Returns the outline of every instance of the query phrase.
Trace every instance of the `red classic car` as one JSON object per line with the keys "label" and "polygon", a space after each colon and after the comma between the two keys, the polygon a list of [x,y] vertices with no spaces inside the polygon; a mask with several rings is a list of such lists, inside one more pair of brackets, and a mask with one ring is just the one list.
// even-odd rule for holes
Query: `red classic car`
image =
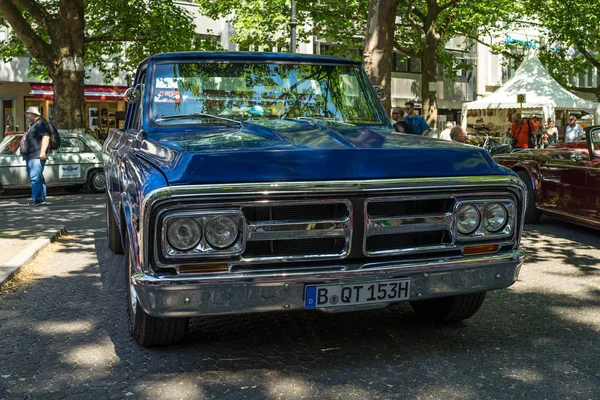
{"label": "red classic car", "polygon": [[526,184],[528,192],[525,223],[534,223],[538,221],[542,213],[573,223],[590,227],[600,229],[600,125],[585,129],[585,138],[575,143],[558,143],[542,150],[521,151],[495,156],[496,162],[515,171]]}

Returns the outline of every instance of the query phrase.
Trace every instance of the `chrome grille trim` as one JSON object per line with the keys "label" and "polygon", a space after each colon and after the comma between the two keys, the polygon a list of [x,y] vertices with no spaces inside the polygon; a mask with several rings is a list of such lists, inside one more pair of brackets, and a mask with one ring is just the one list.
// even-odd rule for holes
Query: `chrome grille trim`
{"label": "chrome grille trim", "polygon": [[352,204],[349,200],[341,199],[325,199],[321,200],[292,201],[282,202],[265,202],[253,204],[255,206],[265,206],[274,207],[281,206],[331,204],[344,204],[346,212],[344,216],[340,218],[317,219],[307,220],[277,220],[254,222],[248,221],[247,230],[247,242],[290,240],[344,238],[344,245],[342,251],[322,254],[290,255],[249,256],[242,254],[238,262],[234,261],[230,265],[237,265],[251,263],[268,263],[306,260],[343,259],[349,256],[351,249],[353,230],[353,209]]}
{"label": "chrome grille trim", "polygon": [[453,222],[452,213],[446,213],[442,215],[416,215],[403,217],[373,218],[367,218],[366,233],[367,236],[384,235],[398,233],[421,232],[440,230],[451,230]]}
{"label": "chrome grille trim", "polygon": [[[452,193],[459,190],[486,188],[491,189],[502,189],[509,197],[514,197],[519,208],[515,210],[517,219],[514,233],[511,240],[505,243],[516,250],[520,243],[520,234],[523,229],[524,221],[522,216],[525,211],[524,202],[526,191],[524,183],[512,172],[505,175],[495,175],[416,178],[333,181],[306,181],[211,184],[205,184],[158,187],[154,185],[148,186],[139,201],[133,204],[134,210],[139,210],[140,219],[139,232],[131,231],[130,252],[139,255],[134,266],[140,272],[156,274],[152,267],[152,259],[160,264],[156,256],[156,248],[154,244],[154,252],[150,251],[150,243],[154,243],[154,238],[149,235],[156,223],[153,217],[155,208],[169,202],[197,200],[203,204],[214,200],[227,201],[239,197],[254,200],[276,200],[278,196],[292,195],[307,196],[313,199],[328,194],[352,193],[358,195],[364,194],[371,195],[382,192],[406,193],[423,192],[436,192]],[[454,247],[461,249],[462,245]]]}
{"label": "chrome grille trim", "polygon": [[254,241],[287,240],[298,239],[317,238],[346,237],[351,235],[351,229],[350,218],[348,217],[335,221],[277,221],[261,222],[248,225],[248,241]]}

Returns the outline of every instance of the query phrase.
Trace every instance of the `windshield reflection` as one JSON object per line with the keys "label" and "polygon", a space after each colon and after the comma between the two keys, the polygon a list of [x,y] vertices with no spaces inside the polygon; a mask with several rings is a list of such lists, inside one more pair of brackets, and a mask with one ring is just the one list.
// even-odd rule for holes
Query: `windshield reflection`
{"label": "windshield reflection", "polygon": [[[273,119],[310,119],[356,124],[384,125],[386,118],[378,107],[378,101],[360,67],[345,65],[313,65],[222,63],[181,63],[177,64],[157,64],[154,70],[150,111],[150,120],[161,125],[217,124],[226,119],[239,121]],[[199,119],[198,114],[209,114]]]}

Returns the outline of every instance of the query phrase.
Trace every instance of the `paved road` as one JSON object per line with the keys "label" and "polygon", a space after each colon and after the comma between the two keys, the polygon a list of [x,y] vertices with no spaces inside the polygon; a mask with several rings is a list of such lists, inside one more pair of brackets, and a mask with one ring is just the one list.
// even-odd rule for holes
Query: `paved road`
{"label": "paved road", "polygon": [[444,399],[600,399],[600,236],[596,232],[547,219],[540,225],[528,228],[525,241],[528,257],[519,281],[511,289],[490,293],[481,311],[471,319],[452,327],[420,323],[405,304],[392,310],[329,315],[311,312],[298,312],[195,320],[183,344],[164,348],[147,349],[137,346],[127,333],[123,283],[123,257],[109,253],[103,231],[82,231],[52,246],[37,262],[35,281],[0,298],[0,399],[155,399],[196,399],[200,398],[237,399],[379,399],[395,398]]}

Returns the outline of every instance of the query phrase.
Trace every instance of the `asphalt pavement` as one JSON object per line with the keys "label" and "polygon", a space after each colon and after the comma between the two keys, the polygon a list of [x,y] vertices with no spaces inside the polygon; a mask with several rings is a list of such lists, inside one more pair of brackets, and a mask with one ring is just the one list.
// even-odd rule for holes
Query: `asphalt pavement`
{"label": "asphalt pavement", "polygon": [[[509,289],[489,293],[481,310],[469,320],[448,327],[420,322],[406,304],[382,311],[336,314],[297,312],[202,318],[195,319],[182,345],[149,349],[138,346],[127,332],[123,259],[107,250],[105,234],[99,226],[104,211],[97,199],[73,197],[59,201],[76,207],[82,218],[75,220],[57,207],[54,214],[79,226],[75,233],[48,247],[35,262],[35,277],[16,292],[0,296],[0,399],[331,399],[600,399],[600,238],[598,232],[548,219],[526,229],[524,244],[527,256],[519,281]],[[80,203],[90,200],[94,204],[86,206]]]}

